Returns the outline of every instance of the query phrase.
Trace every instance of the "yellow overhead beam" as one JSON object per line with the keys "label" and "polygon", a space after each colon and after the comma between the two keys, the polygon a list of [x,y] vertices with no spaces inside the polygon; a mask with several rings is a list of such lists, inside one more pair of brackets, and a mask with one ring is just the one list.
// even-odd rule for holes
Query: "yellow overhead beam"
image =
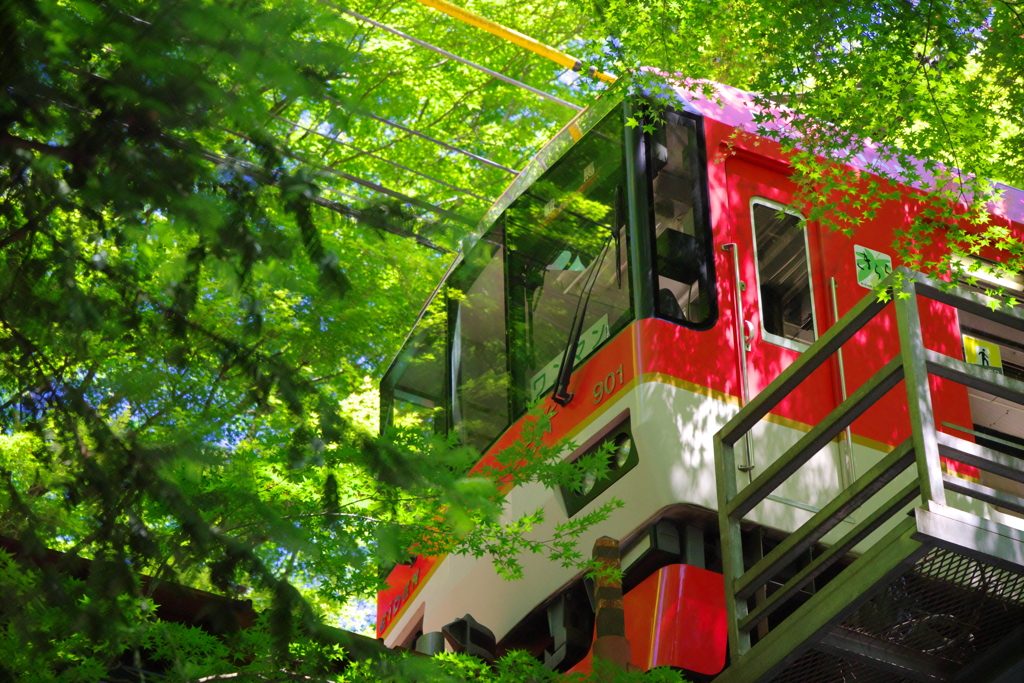
{"label": "yellow overhead beam", "polygon": [[[515,44],[532,51],[564,67],[577,71],[581,71],[583,66],[580,60],[536,40],[517,31],[507,28],[474,13],[443,0],[416,0],[420,3],[442,12],[463,22],[474,26]],[[607,74],[597,71],[595,67],[590,67],[587,73],[609,83],[614,83],[616,78]]]}

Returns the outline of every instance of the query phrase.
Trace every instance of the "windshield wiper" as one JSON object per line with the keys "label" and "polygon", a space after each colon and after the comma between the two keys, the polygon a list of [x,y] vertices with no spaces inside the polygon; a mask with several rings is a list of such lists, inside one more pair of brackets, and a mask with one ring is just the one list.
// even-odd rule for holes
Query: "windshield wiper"
{"label": "windshield wiper", "polygon": [[569,384],[575,363],[575,359],[591,293],[596,282],[603,263],[604,258],[616,235],[616,231],[612,231],[601,250],[599,258],[595,264],[593,270],[587,277],[581,290],[572,322],[569,335],[555,384],[552,400],[557,404],[565,408],[575,395],[569,392]]}

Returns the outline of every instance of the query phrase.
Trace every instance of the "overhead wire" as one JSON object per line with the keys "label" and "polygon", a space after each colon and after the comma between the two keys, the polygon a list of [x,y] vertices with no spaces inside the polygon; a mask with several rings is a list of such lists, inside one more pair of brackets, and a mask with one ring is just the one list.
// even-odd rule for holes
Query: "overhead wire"
{"label": "overhead wire", "polygon": [[[345,179],[353,183],[413,205],[426,210],[437,215],[442,216],[471,227],[475,226],[474,220],[460,214],[440,208],[424,200],[409,196],[405,194],[371,181],[310,161],[292,151],[287,154],[294,159],[322,171]],[[238,136],[247,141],[252,142],[250,138],[236,131],[225,128],[225,132]],[[256,166],[249,162],[225,156],[221,158],[247,165]],[[302,126],[274,114],[268,116],[289,124]],[[336,103],[342,104],[337,100],[326,98]],[[320,134],[315,131],[310,131],[316,134]]]}
{"label": "overhead wire", "polygon": [[334,175],[377,192],[414,205],[436,214],[471,227],[475,226],[475,221],[459,214],[436,206],[424,200],[409,196],[379,184],[348,173],[306,160],[301,161],[326,173]]}
{"label": "overhead wire", "polygon": [[[428,202],[396,191],[374,182],[303,159],[293,153],[292,157],[325,172],[345,179],[353,183],[471,227],[476,226],[474,220],[460,214],[440,208]],[[324,97],[329,101],[357,114],[368,117],[514,175],[520,172],[483,157],[431,137],[420,132],[354,107],[334,98]],[[304,127],[297,123],[271,113],[271,117],[303,129],[408,171],[485,202],[491,201],[472,192],[384,158],[349,144]],[[261,169],[257,164],[204,149],[203,156],[208,160],[217,163],[232,162],[255,169]],[[423,246],[443,252],[447,250],[418,235],[412,234]],[[238,132],[225,128],[226,132],[252,142],[250,138]],[[317,198],[312,198],[315,203],[322,204],[331,200]],[[344,10],[324,0],[319,1],[340,11]],[[88,76],[105,80],[97,74],[87,73]],[[397,235],[410,236],[401,231],[393,230]],[[451,56],[462,61],[458,56]],[[391,28],[381,25],[385,29]],[[91,113],[77,110],[87,114]]]}
{"label": "overhead wire", "polygon": [[[442,0],[417,0],[422,4],[429,6],[530,50],[574,71],[581,71],[583,65],[579,60],[520,33],[497,24]],[[582,111],[581,107],[480,65],[386,25],[345,9],[327,0],[317,0],[322,4],[342,13],[391,33],[420,46],[481,71],[501,80],[577,111]],[[370,112],[328,96],[324,99],[342,107],[351,113],[369,118],[487,165],[517,176],[519,171]],[[474,222],[459,214],[443,209],[423,200],[403,194],[379,184],[342,171],[307,161],[303,161],[324,172],[343,178],[364,187],[422,208],[432,213],[472,226]],[[469,191],[369,152],[289,120],[272,114],[277,119],[405,170],[421,176],[454,190],[484,201],[488,200]],[[586,73],[610,83],[615,82],[616,78],[597,71],[593,66]]]}
{"label": "overhead wire", "polygon": [[[459,214],[443,209],[423,200],[403,194],[379,184],[308,160],[293,151],[288,151],[286,155],[297,161],[332,175],[341,177],[354,183],[430,211],[440,216],[446,216],[458,222],[471,226],[475,226],[475,221]],[[207,150],[206,154],[209,159],[221,162],[226,160],[235,162],[242,165],[262,170],[257,164]],[[241,133],[223,127],[224,131],[250,142],[250,138]]]}
{"label": "overhead wire", "polygon": [[409,133],[450,150],[475,160],[488,166],[492,166],[513,175],[519,175],[519,171],[502,165],[495,161],[491,161],[485,157],[480,156],[449,143],[437,139],[419,131],[370,113],[365,110],[355,108],[350,104],[326,95],[324,99],[339,105],[357,116],[364,116],[401,131]]}
{"label": "overhead wire", "polygon": [[[319,167],[320,169],[340,176],[355,183],[420,207],[439,215],[447,215],[462,223],[469,223],[468,219],[453,212],[447,211],[434,206],[422,200],[407,196],[371,182],[325,167]],[[449,253],[448,249],[437,245],[427,238],[391,225],[381,224],[376,227],[400,236],[413,238],[420,244],[440,253]],[[259,172],[266,171],[257,164],[231,156],[215,153],[209,150],[204,150],[203,156],[210,161],[221,164],[228,162],[232,162]],[[313,196],[309,199],[314,203],[337,211],[341,207],[338,203],[322,197]],[[342,213],[354,217],[353,211],[348,209]],[[301,159],[293,157],[316,168],[317,165]],[[331,192],[346,194],[332,188],[328,188]]]}
{"label": "overhead wire", "polygon": [[[376,229],[403,237],[414,239],[420,245],[439,253],[446,254],[451,253],[450,249],[439,245],[427,238],[412,231],[399,228],[386,220],[381,221],[370,220],[365,211],[359,214],[359,219],[364,223]],[[315,204],[344,215],[352,216],[352,210],[344,204],[322,196],[314,196],[309,200]],[[335,194],[354,199],[360,198],[328,188],[329,191]]]}
{"label": "overhead wire", "polygon": [[486,158],[437,139],[423,133],[356,107],[326,95],[324,99],[336,104],[357,115],[367,117],[426,140],[450,150],[461,154],[485,164],[517,176],[520,172]]}
{"label": "overhead wire", "polygon": [[321,137],[337,144],[351,149],[359,153],[384,162],[393,166],[420,176],[458,192],[485,202],[492,201],[469,190],[461,188],[417,170],[408,167],[360,148],[337,138],[307,127],[299,123],[271,113],[272,117],[282,122]]}
{"label": "overhead wire", "polygon": [[336,9],[342,13],[389,32],[424,48],[469,66],[500,80],[530,92],[561,105],[581,112],[583,108],[551,94],[533,87],[436,46],[414,37],[394,28],[349,10],[344,9],[326,0],[318,0],[323,4]]}
{"label": "overhead wire", "polygon": [[[507,41],[529,50],[558,64],[578,72],[583,72],[583,63],[576,58],[517,31],[508,28],[465,9],[452,4],[444,0],[416,0],[421,4],[435,9],[463,22],[481,29]],[[586,74],[611,84],[618,80],[614,76],[597,71],[596,67],[591,66],[587,69]]]}

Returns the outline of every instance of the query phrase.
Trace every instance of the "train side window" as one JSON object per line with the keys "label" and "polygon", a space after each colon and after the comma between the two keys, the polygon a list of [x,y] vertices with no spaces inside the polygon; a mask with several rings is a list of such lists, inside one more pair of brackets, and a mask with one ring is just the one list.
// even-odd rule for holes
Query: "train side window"
{"label": "train side window", "polygon": [[767,341],[801,352],[816,339],[813,299],[810,275],[810,265],[805,222],[800,215],[787,211],[782,205],[763,199],[754,199],[751,203],[751,210],[763,338]]}
{"label": "train side window", "polygon": [[462,442],[483,452],[509,425],[509,388],[505,325],[505,287],[503,235],[499,227],[480,240],[468,251],[464,260],[453,273],[448,284],[452,395],[452,423]]}
{"label": "train side window", "polygon": [[713,256],[706,202],[706,167],[698,120],[672,112],[666,112],[666,122],[649,139],[653,218],[653,232],[655,259],[655,311],[658,316],[698,329],[705,329],[713,325],[717,312],[714,284]]}
{"label": "train side window", "polygon": [[446,297],[443,287],[429,304],[415,328],[381,382],[381,433],[390,429],[411,430],[424,436],[447,433],[447,412]]}

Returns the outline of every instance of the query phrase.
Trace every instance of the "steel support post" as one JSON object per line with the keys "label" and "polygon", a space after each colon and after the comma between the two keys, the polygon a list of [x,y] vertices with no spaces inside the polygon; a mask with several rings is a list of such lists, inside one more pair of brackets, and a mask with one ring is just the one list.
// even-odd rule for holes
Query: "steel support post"
{"label": "steel support post", "polygon": [[945,506],[945,492],[935,425],[932,400],[929,383],[925,349],[922,335],[915,280],[905,277],[902,284],[902,291],[893,291],[894,300],[908,402],[908,407],[915,455],[918,467],[922,501],[932,501]]}
{"label": "steel support post", "polygon": [[735,454],[735,445],[716,437],[715,442],[715,455],[718,498],[718,511],[721,540],[724,584],[727,612],[728,638],[731,660],[735,662],[750,649],[750,637],[748,632],[742,631],[738,628],[738,622],[747,615],[747,604],[745,600],[737,600],[735,586],[745,571],[740,519],[729,515],[728,509],[737,492]]}

